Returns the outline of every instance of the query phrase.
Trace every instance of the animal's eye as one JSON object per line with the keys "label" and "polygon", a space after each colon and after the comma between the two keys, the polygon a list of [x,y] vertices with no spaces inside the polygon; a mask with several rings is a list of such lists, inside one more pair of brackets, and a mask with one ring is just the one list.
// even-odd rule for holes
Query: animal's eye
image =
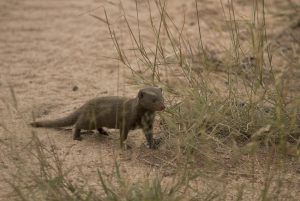
{"label": "animal's eye", "polygon": [[153,99],[152,102],[155,103],[156,101],[156,99]]}

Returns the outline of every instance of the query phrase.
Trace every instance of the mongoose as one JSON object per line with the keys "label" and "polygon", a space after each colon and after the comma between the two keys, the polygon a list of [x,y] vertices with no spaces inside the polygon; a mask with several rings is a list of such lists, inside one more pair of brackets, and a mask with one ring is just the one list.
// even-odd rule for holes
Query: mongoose
{"label": "mongoose", "polygon": [[82,140],[80,133],[81,129],[90,130],[97,129],[99,133],[106,134],[103,127],[110,128],[120,129],[120,146],[124,149],[124,141],[127,139],[128,131],[138,128],[142,128],[146,138],[147,142],[149,148],[157,148],[159,140],[153,139],[153,124],[155,115],[155,111],[161,111],[165,109],[164,101],[161,88],[153,87],[140,89],[136,98],[130,98],[114,96],[101,97],[90,100],[68,116],[54,120],[37,121],[30,123],[34,127],[61,127],[74,125],[73,136],[73,140]]}

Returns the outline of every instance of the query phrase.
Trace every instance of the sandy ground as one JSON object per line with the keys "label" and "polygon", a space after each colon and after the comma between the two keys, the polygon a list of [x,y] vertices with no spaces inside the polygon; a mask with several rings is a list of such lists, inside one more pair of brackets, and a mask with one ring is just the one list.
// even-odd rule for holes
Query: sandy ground
{"label": "sandy ground", "polygon": [[[39,1],[35,0],[17,1],[6,0],[0,2],[0,24],[1,30],[0,39],[1,81],[0,85],[1,99],[10,105],[12,101],[8,87],[15,91],[18,108],[18,114],[11,114],[11,118],[5,118],[7,110],[4,104],[0,105],[1,120],[21,138],[23,143],[15,145],[21,147],[27,143],[26,136],[31,134],[24,125],[32,120],[32,113],[37,118],[56,118],[67,114],[88,100],[97,96],[108,95],[124,95],[131,96],[135,95],[136,89],[129,93],[124,90],[125,86],[122,70],[118,73],[118,63],[110,59],[105,59],[105,56],[115,56],[115,51],[104,24],[85,14],[89,10],[100,6],[102,3],[98,1],[65,0],[53,1]],[[38,129],[36,131],[43,142],[51,141],[58,149],[62,156],[66,155],[66,151],[71,153],[65,159],[66,167],[85,164],[82,169],[87,179],[96,182],[95,176],[97,166],[111,171],[114,164],[114,160],[118,155],[118,132],[111,131],[111,137],[104,137],[96,134],[90,135],[84,135],[84,140],[80,142],[72,140],[71,130]],[[131,132],[130,139],[133,144],[133,159],[124,162],[128,168],[133,173],[149,171],[147,166],[137,160],[144,138],[140,131]],[[22,114],[22,120],[18,119],[17,115]],[[1,139],[6,138],[1,130]],[[78,90],[73,91],[74,86],[78,86]]]}
{"label": "sandy ground", "polygon": [[[118,37],[123,38],[124,43],[130,41],[124,32],[126,25],[121,17],[121,10],[119,5],[113,1],[89,0],[1,0],[0,5],[0,100],[0,123],[6,126],[11,132],[10,134],[0,128],[0,138],[4,141],[14,137],[20,138],[20,143],[15,145],[17,150],[25,147],[31,134],[32,129],[25,125],[34,118],[54,118],[63,116],[69,113],[86,101],[96,96],[117,95],[135,96],[137,88],[130,86],[126,77],[128,70],[120,67],[120,63],[113,59],[117,55],[105,24],[86,14],[91,10],[96,15],[104,17],[102,6],[106,8],[114,25],[119,27]],[[144,145],[144,137],[141,131],[130,132],[129,141],[133,148],[124,157],[119,150],[118,132],[111,130],[109,137],[88,133],[84,134],[82,142],[74,141],[70,129],[33,129],[45,144],[54,144],[59,153],[65,157],[64,162],[65,167],[77,166],[91,187],[97,185],[96,171],[98,167],[111,172],[115,158],[119,158],[127,175],[133,179],[138,179],[158,169],[141,160],[141,155],[159,154],[158,150],[147,150]],[[222,13],[215,10],[221,10],[220,2],[207,1],[205,9],[200,7],[203,26],[203,33],[206,37],[207,45],[214,49],[215,44],[219,42],[226,45],[226,40],[221,40],[221,37],[228,38],[228,33],[221,34],[211,30],[209,25],[204,21],[213,18],[215,23],[222,21]],[[168,6],[171,15],[176,16],[175,20],[182,23],[184,19],[177,14],[186,12],[187,22],[187,35],[195,37],[196,22],[193,1],[174,0]],[[122,2],[128,12],[135,16],[135,1],[127,0]],[[147,20],[147,15],[141,12],[140,16],[142,20]],[[141,1],[141,10],[146,9],[146,4]],[[240,7],[249,6],[246,2],[239,5]],[[7,191],[1,191],[3,199]],[[252,11],[245,11],[245,15],[249,15]],[[153,42],[150,36],[147,42]],[[143,35],[147,38],[147,31]],[[78,179],[75,174],[74,180]],[[79,89],[73,91],[74,87]],[[129,44],[120,44],[125,46]]]}

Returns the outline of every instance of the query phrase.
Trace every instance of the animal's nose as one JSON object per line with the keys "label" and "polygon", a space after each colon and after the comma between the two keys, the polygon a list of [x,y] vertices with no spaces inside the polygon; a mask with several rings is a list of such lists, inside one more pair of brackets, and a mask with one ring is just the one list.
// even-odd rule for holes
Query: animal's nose
{"label": "animal's nose", "polygon": [[161,107],[161,110],[164,110],[165,108],[165,106],[163,104]]}

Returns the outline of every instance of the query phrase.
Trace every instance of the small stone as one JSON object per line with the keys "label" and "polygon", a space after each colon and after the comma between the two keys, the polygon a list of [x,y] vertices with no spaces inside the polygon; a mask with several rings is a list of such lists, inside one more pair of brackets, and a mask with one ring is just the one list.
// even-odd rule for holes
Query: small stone
{"label": "small stone", "polygon": [[195,22],[190,22],[189,24],[190,26],[194,26],[195,24]]}
{"label": "small stone", "polygon": [[74,87],[73,85],[72,91],[76,91],[80,88],[79,87],[75,85]]}

